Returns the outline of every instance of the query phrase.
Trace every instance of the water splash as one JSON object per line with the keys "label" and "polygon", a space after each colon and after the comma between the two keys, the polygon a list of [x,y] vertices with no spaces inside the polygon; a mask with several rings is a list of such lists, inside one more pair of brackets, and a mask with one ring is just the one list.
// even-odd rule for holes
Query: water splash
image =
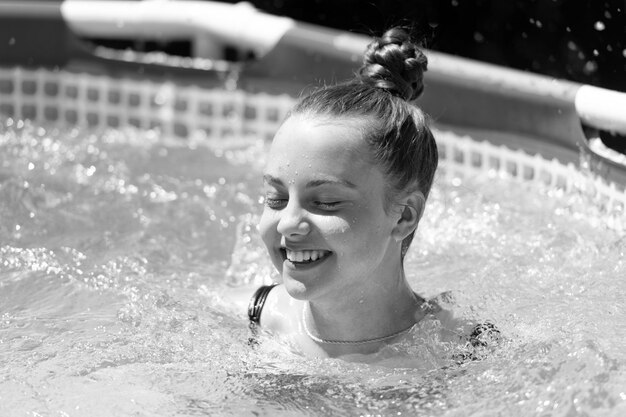
{"label": "water splash", "polygon": [[597,219],[605,215],[582,185],[572,192],[516,183],[497,171],[469,177],[447,176],[444,163],[404,267],[415,290],[428,298],[447,293],[441,301],[462,322],[493,321],[504,335],[501,345],[461,364],[453,358],[463,356],[465,327],[445,334],[442,320],[424,320],[406,343],[392,346],[369,364],[303,358],[288,342],[263,334],[251,341],[244,314],[223,297],[224,288],[271,279],[272,270],[256,228],[260,211],[260,163],[264,149],[255,142],[172,147],[159,142],[157,132],[122,130],[96,132],[80,129],[57,130],[12,120],[0,134],[0,152],[12,157],[3,161],[0,183],[2,221],[0,256],[0,355],[8,360],[0,364],[1,414],[26,413],[111,415],[113,403],[121,414],[320,415],[350,414],[467,415],[506,408],[519,415],[546,413],[554,415],[619,413],[624,406],[624,352],[626,297],[622,283],[626,270],[624,236],[605,228]]}

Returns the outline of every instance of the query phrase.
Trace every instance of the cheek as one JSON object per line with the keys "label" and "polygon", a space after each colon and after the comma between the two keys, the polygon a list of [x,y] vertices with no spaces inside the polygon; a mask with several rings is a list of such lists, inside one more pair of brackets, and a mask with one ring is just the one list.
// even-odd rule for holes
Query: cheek
{"label": "cheek", "polygon": [[278,254],[276,248],[279,242],[280,238],[279,234],[277,233],[276,226],[277,220],[276,215],[266,208],[263,212],[258,227],[260,236],[266,247],[268,253],[272,262],[279,273],[282,273],[282,260]]}
{"label": "cheek", "polygon": [[331,239],[340,241],[348,238],[350,234],[353,225],[348,221],[342,218],[338,217],[325,216],[315,221],[316,228],[328,239]]}
{"label": "cheek", "polygon": [[271,213],[269,213],[267,207],[263,212],[263,213],[259,222],[259,232],[262,239],[268,247],[277,234],[276,229],[276,220],[275,216]]}
{"label": "cheek", "polygon": [[363,215],[359,214],[349,219],[349,223],[346,228],[350,231],[345,234],[346,244],[351,243],[352,247],[359,253],[364,254],[369,254],[376,258],[378,253],[385,250],[388,243],[388,239],[391,235],[392,222],[386,217],[377,213],[363,213]]}

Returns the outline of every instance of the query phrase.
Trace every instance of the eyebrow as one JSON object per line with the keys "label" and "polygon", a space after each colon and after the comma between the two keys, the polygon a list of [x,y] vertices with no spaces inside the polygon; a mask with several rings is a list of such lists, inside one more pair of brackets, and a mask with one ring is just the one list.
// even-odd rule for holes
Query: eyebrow
{"label": "eyebrow", "polygon": [[[350,181],[344,179],[324,178],[320,178],[309,181],[306,185],[306,188],[313,188],[325,185],[337,185],[345,187],[352,189],[356,189],[358,186]],[[279,179],[266,173],[263,177],[264,181],[269,184],[283,185],[283,182]]]}

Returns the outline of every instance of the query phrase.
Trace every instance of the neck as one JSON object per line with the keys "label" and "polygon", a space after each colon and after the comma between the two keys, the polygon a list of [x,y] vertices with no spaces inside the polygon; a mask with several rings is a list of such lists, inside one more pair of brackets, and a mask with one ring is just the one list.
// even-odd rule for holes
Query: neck
{"label": "neck", "polygon": [[415,312],[419,303],[414,293],[404,278],[404,274],[400,270],[400,276],[396,279],[384,282],[379,287],[365,286],[356,292],[352,292],[342,297],[341,303],[334,300],[309,300],[309,308],[303,311],[303,318],[310,333],[316,337],[325,340],[358,342],[375,339],[384,338],[410,328],[416,321]]}

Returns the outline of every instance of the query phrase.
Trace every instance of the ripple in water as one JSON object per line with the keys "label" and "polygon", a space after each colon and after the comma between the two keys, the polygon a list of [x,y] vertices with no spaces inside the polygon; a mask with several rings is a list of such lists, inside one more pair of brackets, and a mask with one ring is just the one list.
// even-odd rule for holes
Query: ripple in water
{"label": "ripple in water", "polygon": [[252,342],[242,308],[231,304],[221,295],[228,288],[271,280],[272,269],[256,230],[265,144],[255,141],[173,144],[163,142],[153,131],[62,129],[11,121],[0,129],[0,331],[0,415],[269,415],[283,416],[388,415],[621,415],[626,413],[626,355],[622,347],[626,338],[625,237],[598,225],[598,211],[581,195],[567,196],[493,176],[449,179],[440,174],[405,267],[416,290],[429,298],[445,293],[445,305],[466,324],[489,321],[497,325],[503,335],[498,345],[473,352],[472,360],[462,360],[467,343],[455,333],[442,339],[442,323],[435,319],[422,321],[407,342],[390,347],[362,363],[304,358],[287,342],[263,335]]}

